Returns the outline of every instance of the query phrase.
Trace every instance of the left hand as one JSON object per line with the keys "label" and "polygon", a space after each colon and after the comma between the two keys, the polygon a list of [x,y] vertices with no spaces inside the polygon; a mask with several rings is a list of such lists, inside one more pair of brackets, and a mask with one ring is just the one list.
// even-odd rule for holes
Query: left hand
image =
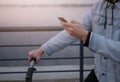
{"label": "left hand", "polygon": [[72,21],[70,23],[62,22],[63,21],[60,22],[63,27],[70,35],[75,37],[81,40],[85,41],[87,37],[88,33],[88,31],[78,22],[74,20],[70,20]]}

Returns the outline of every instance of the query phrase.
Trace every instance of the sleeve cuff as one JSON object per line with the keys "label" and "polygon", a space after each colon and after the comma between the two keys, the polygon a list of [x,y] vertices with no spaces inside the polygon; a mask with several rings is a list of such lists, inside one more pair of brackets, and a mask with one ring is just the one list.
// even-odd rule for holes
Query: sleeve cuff
{"label": "sleeve cuff", "polygon": [[89,42],[91,34],[91,32],[88,32],[87,38],[84,44],[84,46],[88,47],[89,46]]}

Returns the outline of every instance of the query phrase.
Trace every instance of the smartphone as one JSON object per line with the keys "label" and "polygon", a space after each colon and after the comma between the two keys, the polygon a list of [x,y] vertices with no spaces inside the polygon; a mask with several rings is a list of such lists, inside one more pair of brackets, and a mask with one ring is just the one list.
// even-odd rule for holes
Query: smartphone
{"label": "smartphone", "polygon": [[68,22],[62,17],[58,17],[59,20],[63,22]]}

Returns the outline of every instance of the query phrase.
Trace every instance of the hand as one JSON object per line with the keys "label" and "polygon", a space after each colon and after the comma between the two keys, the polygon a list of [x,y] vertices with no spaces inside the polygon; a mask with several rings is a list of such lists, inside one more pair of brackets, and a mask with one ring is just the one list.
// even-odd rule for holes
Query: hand
{"label": "hand", "polygon": [[75,37],[81,40],[85,41],[87,37],[88,33],[88,31],[79,23],[74,20],[73,19],[70,23],[62,22],[61,23],[61,24],[63,27],[70,35]]}
{"label": "hand", "polygon": [[38,63],[41,57],[44,52],[40,47],[39,49],[37,49],[33,50],[28,53],[28,57],[29,61],[33,58],[35,58],[36,62],[35,60],[35,63]]}

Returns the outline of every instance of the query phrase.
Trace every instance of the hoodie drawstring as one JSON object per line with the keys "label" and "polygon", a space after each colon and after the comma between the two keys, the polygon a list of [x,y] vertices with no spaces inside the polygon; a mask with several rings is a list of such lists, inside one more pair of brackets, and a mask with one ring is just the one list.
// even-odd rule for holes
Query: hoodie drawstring
{"label": "hoodie drawstring", "polygon": [[106,29],[107,17],[107,12],[108,2],[107,2],[105,10],[105,18],[104,29]]}
{"label": "hoodie drawstring", "polygon": [[114,14],[115,4],[113,3],[111,10],[112,8],[112,19],[111,23],[113,26]]}
{"label": "hoodie drawstring", "polygon": [[[110,5],[108,5],[108,2],[107,2],[105,10],[105,18],[104,29],[106,29],[107,21],[107,7],[108,9]],[[115,4],[113,2],[112,4],[112,8],[111,6],[112,12],[112,16],[111,21],[111,25],[113,25],[114,15]]]}

